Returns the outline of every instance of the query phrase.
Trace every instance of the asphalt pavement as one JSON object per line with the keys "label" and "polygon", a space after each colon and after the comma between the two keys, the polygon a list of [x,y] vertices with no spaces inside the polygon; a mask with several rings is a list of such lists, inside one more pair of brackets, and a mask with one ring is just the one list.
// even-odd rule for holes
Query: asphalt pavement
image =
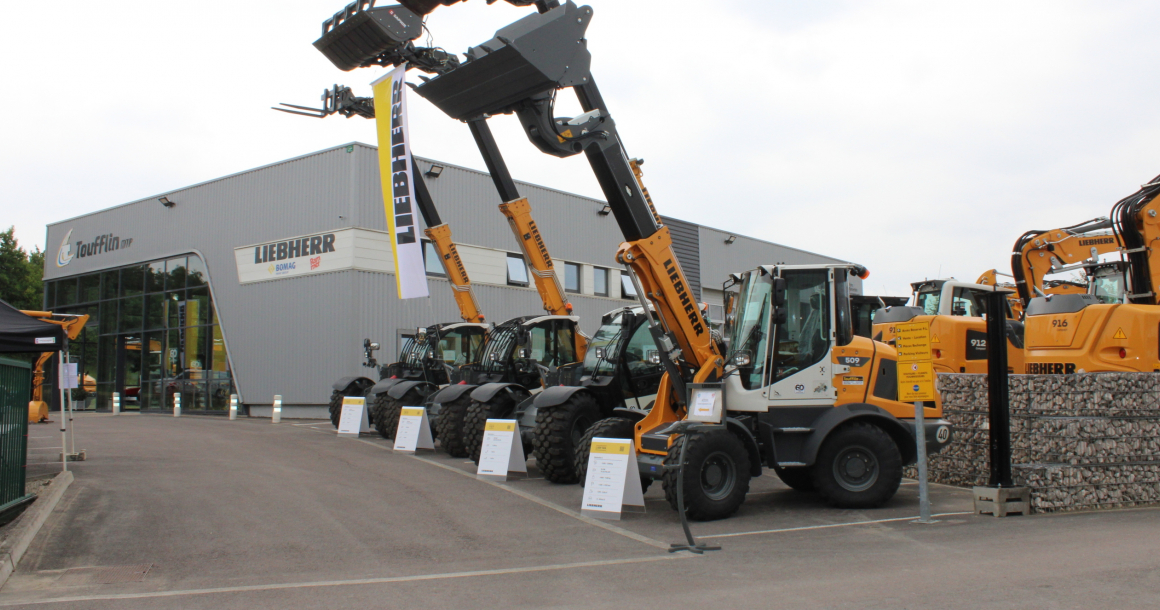
{"label": "asphalt pavement", "polygon": [[[66,608],[622,608],[626,607],[833,608],[1160,608],[1160,511],[1153,509],[1005,518],[972,515],[969,491],[932,485],[936,524],[917,524],[917,486],[908,480],[886,508],[844,511],[823,505],[815,495],[790,491],[770,473],[754,480],[748,501],[734,518],[692,525],[697,536],[724,549],[701,556],[667,553],[668,544],[683,540],[679,520],[656,484],[645,493],[647,512],[608,522],[580,516],[581,487],[548,484],[531,468],[529,478],[497,484],[474,479],[474,464],[438,452],[394,453],[391,442],[374,436],[338,438],[328,422],[229,420],[218,417],[96,414],[77,418],[77,448],[87,450],[88,460],[70,465],[77,478],[0,594],[0,606]],[[48,456],[55,426],[35,426],[29,443]],[[49,459],[30,464],[30,475],[60,468]]]}

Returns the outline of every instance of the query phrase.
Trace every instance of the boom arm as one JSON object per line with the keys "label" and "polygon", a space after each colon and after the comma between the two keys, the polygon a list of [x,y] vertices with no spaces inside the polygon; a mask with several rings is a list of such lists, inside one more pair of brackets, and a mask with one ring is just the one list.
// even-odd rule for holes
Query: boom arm
{"label": "boom arm", "polygon": [[1099,217],[1073,226],[1047,231],[1030,231],[1020,236],[1013,249],[1012,260],[1012,272],[1020,299],[1025,307],[1033,297],[1045,294],[1044,277],[1051,272],[1121,249],[1121,239],[1117,235],[1105,231],[1112,228],[1112,221],[1105,217]]}
{"label": "boom arm", "polygon": [[1128,297],[1129,302],[1141,304],[1160,304],[1160,261],[1153,261],[1160,253],[1160,248],[1152,246],[1160,237],[1160,202],[1157,196],[1160,192],[1160,176],[1157,176],[1135,193],[1117,202],[1112,211],[1116,234],[1123,245],[1131,293]]}
{"label": "boom arm", "polygon": [[[672,246],[670,231],[663,226],[641,187],[604,102],[588,68],[591,60],[583,36],[592,15],[592,8],[567,4],[528,16],[498,31],[493,39],[467,51],[467,62],[418,86],[416,91],[454,118],[468,121],[486,115],[515,112],[532,143],[548,154],[565,157],[584,152],[626,240],[618,249],[617,258],[629,270],[646,313],[650,301],[656,311],[651,327],[674,391],[671,395],[673,407],[684,404],[684,380],[703,381],[720,377],[724,362],[704,322]],[[556,89],[573,88],[585,113],[575,118],[562,119],[552,116]]]}
{"label": "boom arm", "polygon": [[485,317],[473,290],[465,267],[453,241],[450,227],[441,221],[422,175],[416,164],[412,161],[411,173],[415,189],[417,204],[427,227],[425,233],[431,241],[439,257],[453,291],[453,295],[459,309],[461,317],[465,322],[483,322]]}

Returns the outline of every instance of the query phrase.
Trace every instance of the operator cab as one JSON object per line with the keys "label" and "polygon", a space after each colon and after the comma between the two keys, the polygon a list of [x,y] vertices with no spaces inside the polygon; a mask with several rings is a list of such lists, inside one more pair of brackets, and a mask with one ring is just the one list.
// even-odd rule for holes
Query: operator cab
{"label": "operator cab", "polygon": [[[730,342],[731,350],[727,359],[736,374],[727,374],[727,383],[730,388],[730,410],[760,412],[781,404],[800,406],[828,406],[834,403],[833,373],[830,364],[834,347],[849,344],[853,338],[848,276],[857,266],[799,266],[781,265],[760,267],[746,274],[738,298],[738,308]],[[775,299],[785,299],[783,304],[774,303]]]}
{"label": "operator cab", "polygon": [[1118,261],[1098,265],[1088,268],[1088,294],[1094,295],[1102,304],[1116,304],[1125,302],[1125,280],[1123,263]]}
{"label": "operator cab", "polygon": [[577,338],[579,318],[575,316],[544,315],[519,317],[500,324],[493,329],[482,348],[478,361],[460,368],[451,383],[465,382],[471,384],[500,383],[516,383],[528,388],[538,387],[542,385],[539,365],[551,368],[576,361]]}
{"label": "operator cab", "polygon": [[601,326],[593,337],[583,361],[560,377],[559,385],[582,386],[594,392],[603,393],[601,404],[619,403],[630,408],[644,410],[650,407],[656,395],[664,369],[642,306],[620,308],[602,315]]}

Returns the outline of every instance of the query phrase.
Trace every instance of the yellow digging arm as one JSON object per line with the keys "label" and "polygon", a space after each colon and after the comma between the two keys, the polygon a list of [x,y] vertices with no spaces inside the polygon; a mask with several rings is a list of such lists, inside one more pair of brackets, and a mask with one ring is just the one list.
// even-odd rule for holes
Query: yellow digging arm
{"label": "yellow digging arm", "polygon": [[485,317],[472,289],[471,282],[455,245],[452,239],[450,227],[445,223],[437,226],[426,229],[425,233],[429,238],[439,257],[452,288],[454,296],[462,318],[465,322],[483,322]]}
{"label": "yellow digging arm", "polygon": [[1121,248],[1120,237],[1105,230],[1112,228],[1112,223],[1106,216],[1068,227],[1046,231],[1031,231],[1024,234],[1015,243],[1012,256],[1012,273],[1015,279],[1016,287],[1024,306],[1033,298],[1045,294],[1044,277],[1058,268],[1077,264],[1104,254],[1115,252]]}
{"label": "yellow digging arm", "polygon": [[531,215],[531,210],[527,198],[520,198],[500,205],[499,209],[506,217],[534,277],[534,282],[543,302],[545,310],[553,315],[571,315],[573,307],[566,297],[564,289],[560,283],[548,250],[536,224]]}

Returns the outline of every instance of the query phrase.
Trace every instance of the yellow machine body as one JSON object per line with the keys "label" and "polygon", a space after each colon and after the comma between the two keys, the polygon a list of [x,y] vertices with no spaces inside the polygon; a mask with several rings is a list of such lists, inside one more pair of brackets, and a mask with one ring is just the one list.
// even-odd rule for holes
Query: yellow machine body
{"label": "yellow machine body", "polygon": [[[986,320],[980,317],[963,316],[935,315],[915,317],[907,322],[927,322],[930,326],[932,360],[936,373],[954,373],[987,374]],[[1022,348],[1011,341],[1008,336],[1007,347],[1008,370],[1012,372],[1022,372],[1024,356]],[[897,334],[894,324],[874,324],[874,337],[881,341],[892,345]]]}
{"label": "yellow machine body", "polygon": [[1073,313],[1030,315],[1025,320],[1025,355],[1023,372],[1027,374],[1063,374],[1106,371],[1141,372],[1160,372],[1160,307],[1152,305],[1117,304],[1093,304]]}

